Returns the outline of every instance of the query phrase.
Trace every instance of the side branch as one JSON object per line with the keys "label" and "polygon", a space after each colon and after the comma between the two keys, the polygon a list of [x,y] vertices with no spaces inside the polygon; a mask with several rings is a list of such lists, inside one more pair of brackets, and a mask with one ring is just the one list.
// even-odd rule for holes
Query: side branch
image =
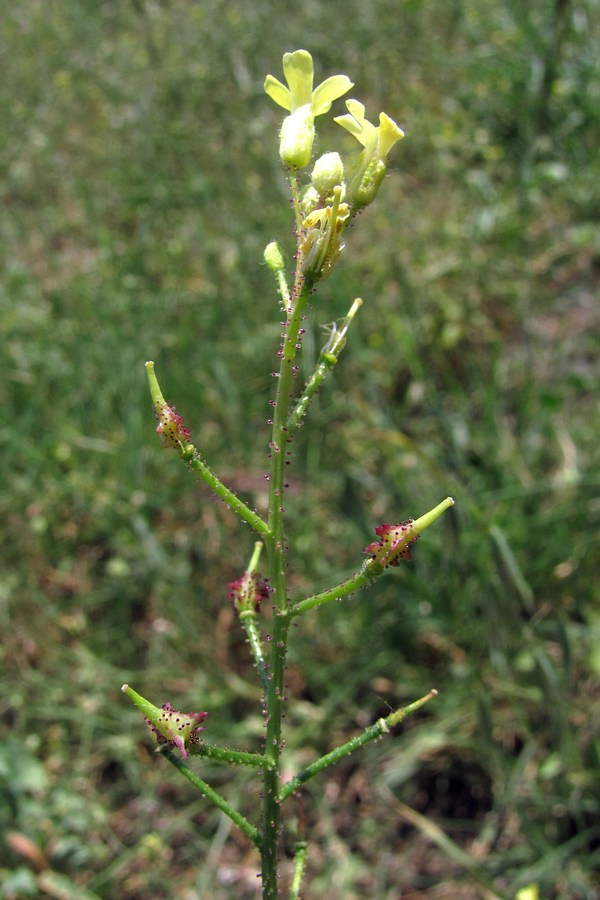
{"label": "side branch", "polygon": [[327,343],[321,352],[314,372],[306,384],[301,397],[296,404],[288,419],[287,426],[289,430],[299,427],[311,401],[334,367],[345,344],[347,331],[356,313],[364,301],[358,297],[354,302],[339,328],[334,323]]}
{"label": "side branch", "polygon": [[189,752],[191,756],[197,756],[228,764],[243,765],[263,769],[272,767],[272,763],[270,759],[262,754],[240,751],[219,747],[200,741],[199,743],[191,746]]}
{"label": "side branch", "polygon": [[229,507],[263,537],[269,537],[271,532],[268,524],[264,521],[229,489],[219,479],[203,461],[196,447],[189,442],[190,432],[185,426],[181,415],[166,402],[157,379],[153,361],[147,361],[145,365],[151,399],[158,422],[157,431],[163,439],[163,446],[175,449],[180,457],[189,465]]}
{"label": "side branch", "polygon": [[405,707],[400,707],[384,719],[380,719],[361,734],[318,759],[282,787],[279,794],[280,804],[289,797],[296,789],[329,766],[334,764],[366,744],[388,733],[391,728],[403,721],[407,716],[415,711],[437,695],[437,690],[432,690],[425,696]]}
{"label": "side branch", "polygon": [[219,794],[205,782],[196,775],[183,761],[176,752],[166,749],[161,752],[178,771],[194,785],[198,791],[202,794],[235,823],[260,850],[261,840],[259,832],[247,819],[238,812]]}
{"label": "side branch", "polygon": [[218,478],[202,460],[196,448],[189,443],[182,450],[181,457],[188,462],[191,469],[201,477],[211,488],[217,496],[221,499],[238,515],[244,520],[257,532],[264,537],[269,537],[270,531],[268,524],[256,513],[252,510],[235,494],[221,482]]}
{"label": "side branch", "polygon": [[384,568],[373,560],[367,560],[357,572],[345,581],[331,588],[317,594],[312,595],[292,605],[289,611],[291,618],[348,595],[360,588],[371,583],[383,573]]}

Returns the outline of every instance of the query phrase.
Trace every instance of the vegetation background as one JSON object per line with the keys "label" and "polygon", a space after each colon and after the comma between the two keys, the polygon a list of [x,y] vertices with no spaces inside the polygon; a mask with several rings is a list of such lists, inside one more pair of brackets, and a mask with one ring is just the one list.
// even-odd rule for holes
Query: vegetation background
{"label": "vegetation background", "polygon": [[[600,12],[597,0],[308,0],[296,6],[277,0],[30,0],[4,5],[0,23],[1,254],[1,504],[0,897],[256,898],[257,860],[243,837],[152,754],[142,723],[118,692],[124,680],[152,699],[209,711],[210,739],[243,748],[258,747],[262,730],[257,682],[226,594],[248,559],[254,537],[159,445],[145,385],[144,360],[154,358],[168,398],[184,414],[195,441],[226,481],[259,508],[264,507],[268,404],[280,327],[273,283],[261,260],[264,244],[291,232],[286,186],[276,150],[281,113],[261,91],[266,72],[281,76],[281,52],[304,47],[314,55],[318,77],[347,72],[373,117],[383,108],[407,131],[379,200],[348,237],[349,251],[316,302],[303,349],[307,373],[324,341],[323,326],[341,317],[357,293],[365,299],[343,357],[296,442],[289,507],[294,593],[322,587],[355,568],[376,524],[423,512],[450,493],[458,507],[421,540],[413,560],[368,592],[308,617],[294,637],[289,677],[288,751],[293,768],[356,732],[391,708],[437,686],[441,696],[391,739],[377,744],[308,786],[303,797],[311,844],[306,895],[315,898],[513,897],[520,886],[535,882],[542,898],[596,898],[600,889],[600,590],[598,583],[600,502],[598,411],[600,323],[597,288],[600,259]],[[206,767],[206,776],[251,815],[258,798],[247,774]],[[332,125],[320,145],[346,138]]]}

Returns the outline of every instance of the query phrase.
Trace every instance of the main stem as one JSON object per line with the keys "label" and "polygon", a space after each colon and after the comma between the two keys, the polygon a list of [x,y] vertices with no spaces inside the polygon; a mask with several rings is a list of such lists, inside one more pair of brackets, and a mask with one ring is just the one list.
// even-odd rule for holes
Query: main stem
{"label": "main stem", "polygon": [[264,772],[262,866],[263,900],[275,900],[278,896],[278,842],[280,827],[280,802],[278,798],[280,785],[281,724],[287,639],[290,621],[287,598],[285,548],[283,521],[284,476],[288,439],[287,422],[294,376],[294,364],[298,347],[300,326],[311,288],[297,275],[288,310],[283,339],[282,354],[277,390],[270,448],[271,452],[269,517],[269,536],[264,538],[268,554],[271,585],[273,589],[274,611],[271,657],[266,702],[267,724],[265,754],[274,764]]}

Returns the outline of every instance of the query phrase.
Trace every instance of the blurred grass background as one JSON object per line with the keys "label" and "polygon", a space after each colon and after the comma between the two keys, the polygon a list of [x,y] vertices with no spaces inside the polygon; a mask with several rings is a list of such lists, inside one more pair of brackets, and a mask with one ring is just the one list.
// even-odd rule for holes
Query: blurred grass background
{"label": "blurred grass background", "polygon": [[[413,561],[366,593],[311,615],[293,637],[289,675],[288,751],[295,768],[435,685],[441,696],[396,735],[307,786],[303,799],[311,843],[306,894],[312,898],[507,897],[534,881],[542,898],[596,898],[600,889],[600,656],[598,387],[600,226],[600,14],[598,0],[382,0],[289,4],[273,0],[120,0],[28,0],[2,10],[1,148],[1,503],[0,897],[255,898],[257,861],[246,841],[152,755],[142,724],[118,692],[124,679],[158,702],[208,711],[211,740],[258,748],[262,731],[257,683],[225,593],[249,557],[254,537],[158,446],[142,363],[154,358],[168,398],[184,415],[208,461],[253,505],[264,506],[268,407],[280,327],[274,288],[261,260],[265,243],[291,234],[286,186],[276,152],[280,112],[261,90],[267,71],[281,77],[282,51],[305,47],[315,56],[317,78],[347,72],[372,118],[383,108],[407,131],[380,197],[348,236],[349,252],[316,301],[303,348],[306,373],[324,341],[322,326],[342,316],[357,293],[365,299],[340,364],[296,442],[288,508],[295,594],[326,586],[355,568],[376,524],[421,513],[450,492],[458,504],[417,546]],[[203,767],[208,779],[250,815],[259,799],[246,774]],[[329,125],[321,131],[321,149],[346,138]],[[437,824],[455,844],[431,840]]]}

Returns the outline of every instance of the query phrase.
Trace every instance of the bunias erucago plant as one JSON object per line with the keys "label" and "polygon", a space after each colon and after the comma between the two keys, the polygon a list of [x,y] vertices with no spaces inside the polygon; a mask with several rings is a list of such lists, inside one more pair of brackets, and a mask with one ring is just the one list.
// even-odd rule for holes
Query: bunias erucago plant
{"label": "bunias erucago plant", "polygon": [[[209,744],[204,731],[205,712],[178,713],[169,702],[157,707],[126,686],[122,689],[141,710],[162,753],[206,797],[242,829],[260,852],[263,898],[277,898],[281,804],[311,778],[368,742],[385,734],[435,695],[433,690],[407,707],[399,708],[313,762],[284,783],[281,776],[284,741],[282,726],[287,651],[291,623],[318,607],[355,593],[410,558],[410,550],[423,531],[455,502],[448,497],[424,515],[394,524],[379,524],[375,529],[377,540],[356,548],[357,568],[353,575],[325,590],[299,597],[291,596],[286,582],[292,564],[286,550],[289,543],[284,518],[287,466],[294,434],[305,418],[313,400],[337,364],[363,299],[354,299],[345,318],[333,324],[310,377],[301,388],[296,383],[305,320],[319,283],[329,277],[341,260],[347,224],[358,224],[357,214],[376,200],[385,179],[389,156],[404,133],[383,111],[375,124],[367,118],[364,104],[354,98],[346,100],[346,112],[332,120],[359,142],[358,151],[347,160],[337,147],[326,147],[313,162],[317,121],[354,86],[346,74],[328,77],[315,88],[312,56],[305,49],[283,55],[285,84],[270,74],[265,80],[265,91],[287,113],[280,129],[279,154],[290,182],[295,224],[295,249],[288,260],[278,242],[270,241],[263,257],[275,280],[280,306],[274,310],[282,328],[275,396],[271,400],[267,515],[262,516],[227,487],[207,465],[180,413],[163,396],[152,362],[145,363],[158,434],[165,448],[172,450],[256,533],[257,539],[246,569],[228,582],[228,595],[247,640],[262,695],[266,726],[262,750],[230,749]],[[227,764],[252,766],[260,773],[261,815],[254,825],[189,767],[188,758],[207,757]],[[305,835],[299,834],[290,897],[298,897],[306,850]],[[260,572],[259,563],[263,548],[267,555]],[[264,608],[269,604],[271,615],[265,624]],[[318,743],[330,744],[330,736],[322,735]]]}

